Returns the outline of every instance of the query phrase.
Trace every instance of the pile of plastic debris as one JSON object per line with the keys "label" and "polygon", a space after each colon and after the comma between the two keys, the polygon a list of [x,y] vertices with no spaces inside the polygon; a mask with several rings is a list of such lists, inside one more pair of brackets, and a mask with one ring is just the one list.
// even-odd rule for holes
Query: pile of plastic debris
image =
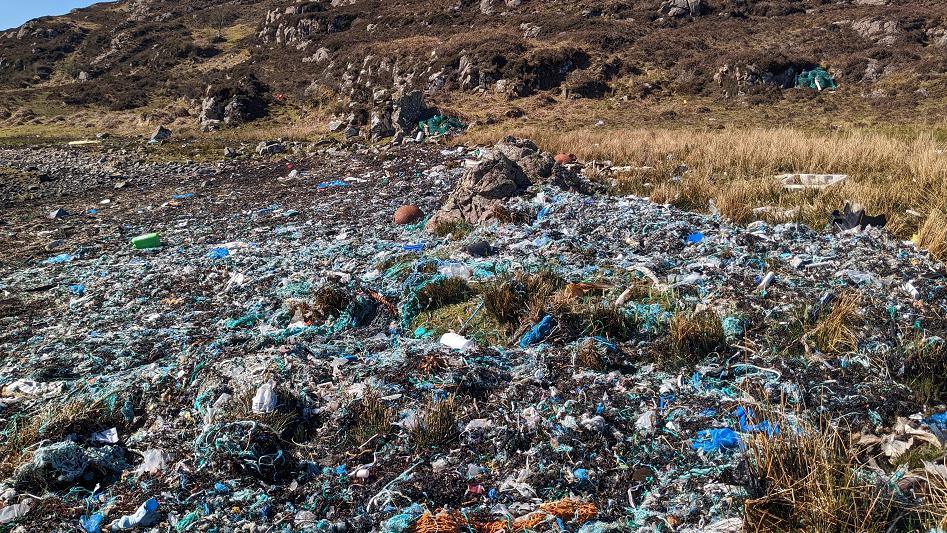
{"label": "pile of plastic debris", "polygon": [[[86,214],[64,222],[46,218],[49,205],[15,204],[8,218],[32,238],[63,241],[51,253],[6,259],[0,271],[0,351],[5,354],[0,380],[3,461],[0,521],[51,529],[116,530],[153,525],[178,531],[226,530],[258,526],[292,531],[604,531],[621,530],[740,531],[746,500],[762,496],[752,463],[756,439],[793,435],[810,418],[860,434],[866,450],[879,448],[872,472],[892,484],[904,473],[900,459],[923,447],[929,462],[943,461],[944,342],[947,295],[944,266],[876,228],[827,234],[796,224],[738,226],[637,198],[591,195],[539,181],[503,201],[506,215],[480,225],[457,223],[436,233],[425,231],[426,220],[393,225],[393,212],[409,203],[430,217],[480,152],[409,144],[381,154],[372,149],[325,149],[295,156],[291,177],[273,160],[200,169],[135,190],[89,190],[65,209]],[[136,250],[132,237],[159,234],[157,246]]]}
{"label": "pile of plastic debris", "polygon": [[796,86],[799,87],[813,89],[820,91],[827,90],[835,90],[837,87],[836,83],[832,76],[824,69],[819,66],[813,69],[804,71],[796,76]]}

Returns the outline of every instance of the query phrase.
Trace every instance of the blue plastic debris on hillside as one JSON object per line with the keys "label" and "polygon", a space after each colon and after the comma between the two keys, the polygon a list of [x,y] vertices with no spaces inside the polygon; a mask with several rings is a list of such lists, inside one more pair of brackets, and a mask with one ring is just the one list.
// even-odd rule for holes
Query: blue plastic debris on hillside
{"label": "blue plastic debris on hillside", "polygon": [[323,182],[317,185],[317,188],[321,190],[322,189],[332,188],[339,187],[347,187],[348,184],[341,180],[333,180],[331,181]]}
{"label": "blue plastic debris on hillside", "polygon": [[69,262],[73,260],[75,256],[65,253],[48,258],[44,262],[44,264],[59,264]]}
{"label": "blue plastic debris on hillside", "polygon": [[748,433],[764,433],[768,436],[780,435],[780,430],[777,424],[774,424],[767,420],[755,422],[754,414],[751,408],[745,408],[741,406],[734,410],[734,415],[738,418],[741,430]]}
{"label": "blue plastic debris on hillside", "polygon": [[226,248],[222,247],[215,247],[208,253],[208,257],[212,259],[220,259],[225,258],[230,255],[230,251]]}
{"label": "blue plastic debris on hillside", "polygon": [[733,449],[740,447],[741,443],[739,436],[732,429],[726,428],[700,430],[692,443],[693,449],[708,452],[715,452]]}
{"label": "blue plastic debris on hillside", "polygon": [[551,316],[547,315],[537,324],[521,338],[519,345],[522,349],[542,341],[550,332],[554,325],[554,320]]}

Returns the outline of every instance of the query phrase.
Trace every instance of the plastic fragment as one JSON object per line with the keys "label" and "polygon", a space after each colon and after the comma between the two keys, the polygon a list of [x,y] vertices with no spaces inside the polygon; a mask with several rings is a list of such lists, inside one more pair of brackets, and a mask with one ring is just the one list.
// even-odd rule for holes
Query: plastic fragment
{"label": "plastic fragment", "polygon": [[147,527],[156,523],[159,518],[157,511],[159,504],[158,500],[154,498],[150,498],[143,503],[141,505],[133,515],[125,515],[111,523],[110,528],[113,531],[117,531],[136,528],[137,527]]}
{"label": "plastic fragment", "polygon": [[451,332],[447,332],[440,337],[439,343],[453,349],[462,350],[475,346],[476,344],[472,341],[460,335]]}
{"label": "plastic fragment", "polygon": [[136,237],[131,240],[131,243],[134,248],[139,250],[155,248],[161,246],[160,238],[157,233],[148,233]]}
{"label": "plastic fragment", "polygon": [[542,341],[551,331],[555,323],[553,316],[547,315],[542,318],[542,320],[537,324],[521,338],[519,345],[522,349]]}
{"label": "plastic fragment", "polygon": [[696,450],[707,452],[715,452],[725,450],[734,449],[740,447],[741,441],[736,432],[728,428],[713,429],[701,430],[693,440],[692,447]]}
{"label": "plastic fragment", "polygon": [[320,183],[317,187],[319,189],[324,189],[338,187],[346,187],[349,185],[345,182],[339,179]]}
{"label": "plastic fragment", "polygon": [[97,512],[90,515],[80,517],[80,525],[86,533],[101,533],[101,525],[106,517],[101,513]]}
{"label": "plastic fragment", "polygon": [[212,259],[220,259],[225,258],[230,255],[230,250],[226,248],[222,247],[215,247],[208,253],[208,257]]}
{"label": "plastic fragment", "polygon": [[30,501],[16,504],[8,505],[0,509],[0,524],[8,523],[16,520],[28,514],[31,508]]}
{"label": "plastic fragment", "polygon": [[72,261],[75,257],[69,254],[64,253],[49,258],[44,261],[44,264],[50,265],[53,264],[60,264]]}
{"label": "plastic fragment", "polygon": [[277,396],[275,388],[276,386],[274,381],[270,380],[260,386],[257,390],[252,401],[252,410],[256,413],[269,413],[275,411],[277,404]]}

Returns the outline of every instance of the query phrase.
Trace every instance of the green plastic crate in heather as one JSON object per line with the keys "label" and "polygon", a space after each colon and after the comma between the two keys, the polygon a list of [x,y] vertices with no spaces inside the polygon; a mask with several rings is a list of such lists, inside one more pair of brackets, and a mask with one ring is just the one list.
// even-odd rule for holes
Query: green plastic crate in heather
{"label": "green plastic crate in heather", "polygon": [[156,232],[147,234],[141,235],[132,239],[131,243],[135,249],[147,249],[159,247],[161,244],[159,236]]}

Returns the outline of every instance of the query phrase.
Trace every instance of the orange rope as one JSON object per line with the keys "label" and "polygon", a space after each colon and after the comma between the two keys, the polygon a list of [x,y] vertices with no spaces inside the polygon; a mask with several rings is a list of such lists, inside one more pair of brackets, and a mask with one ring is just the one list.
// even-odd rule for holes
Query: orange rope
{"label": "orange rope", "polygon": [[551,516],[568,522],[583,523],[588,521],[598,515],[598,509],[594,504],[588,503],[584,504],[575,500],[566,498],[555,502],[540,504],[540,510],[514,520],[499,520],[482,523],[472,523],[457,511],[449,511],[443,510],[436,514],[427,512],[418,519],[412,527],[412,533],[465,533],[472,530],[478,533],[517,533],[537,527]]}

